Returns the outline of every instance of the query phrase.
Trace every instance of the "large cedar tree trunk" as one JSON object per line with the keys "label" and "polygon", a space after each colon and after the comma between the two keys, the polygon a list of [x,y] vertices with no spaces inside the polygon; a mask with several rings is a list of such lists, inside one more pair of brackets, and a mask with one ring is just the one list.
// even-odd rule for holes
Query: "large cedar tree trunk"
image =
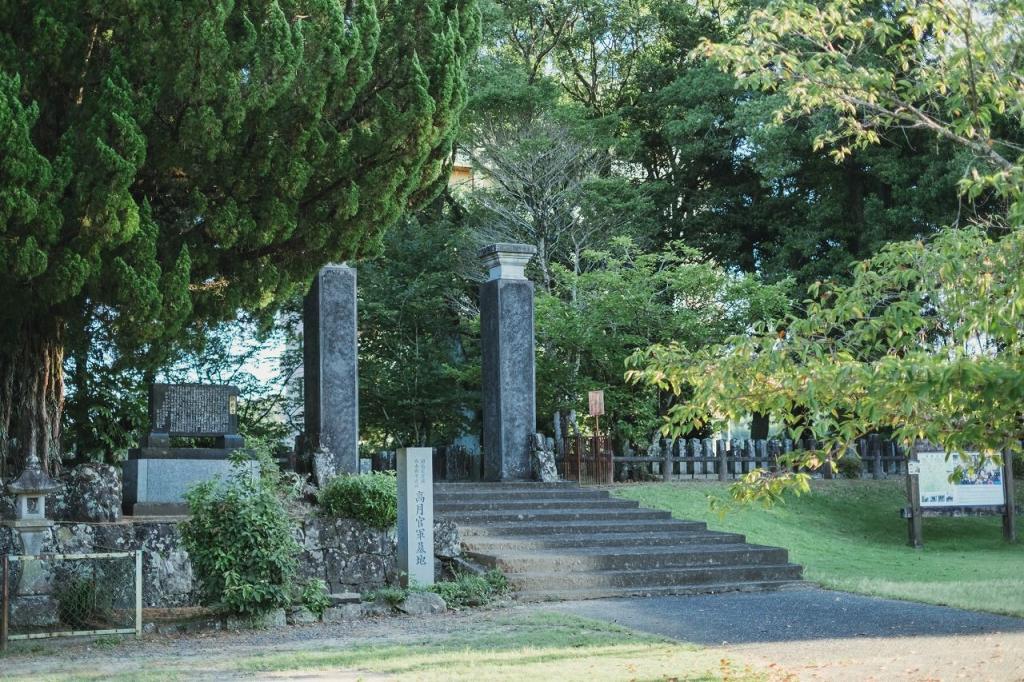
{"label": "large cedar tree trunk", "polygon": [[0,345],[0,480],[8,480],[19,475],[29,454],[34,450],[46,469],[52,474],[57,474],[60,464],[60,442],[64,395],[63,374],[64,347],[63,342],[63,324],[58,319],[25,322]]}

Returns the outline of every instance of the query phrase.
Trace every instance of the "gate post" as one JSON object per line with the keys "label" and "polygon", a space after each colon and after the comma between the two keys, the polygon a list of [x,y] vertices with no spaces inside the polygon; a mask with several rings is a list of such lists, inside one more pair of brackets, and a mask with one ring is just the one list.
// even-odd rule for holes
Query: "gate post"
{"label": "gate post", "polygon": [[9,628],[8,615],[9,607],[8,602],[9,593],[8,589],[9,573],[9,561],[8,556],[5,552],[2,558],[2,598],[0,598],[0,608],[2,608],[2,615],[0,615],[0,651],[6,650],[8,641],[8,626]]}
{"label": "gate post", "polygon": [[136,617],[135,622],[136,638],[141,638],[143,625],[142,623],[143,595],[143,549],[137,549],[135,555],[135,581],[136,585],[135,606]]}

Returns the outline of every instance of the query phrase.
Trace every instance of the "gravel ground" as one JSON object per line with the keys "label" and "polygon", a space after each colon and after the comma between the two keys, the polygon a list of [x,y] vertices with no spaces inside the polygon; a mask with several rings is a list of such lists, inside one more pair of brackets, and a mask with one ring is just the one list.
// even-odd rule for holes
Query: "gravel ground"
{"label": "gravel ground", "polygon": [[[162,665],[188,671],[188,679],[225,679],[223,664],[230,659],[261,653],[336,648],[368,643],[399,644],[428,636],[470,631],[513,612],[553,611],[613,622],[638,630],[707,646],[737,662],[765,670],[772,680],[1024,680],[1024,620],[927,605],[880,599],[810,588],[766,593],[740,593],[709,596],[625,599],[521,605],[432,616],[371,619],[335,625],[318,625],[261,631],[217,632],[176,636],[151,636],[139,642],[128,639],[112,647],[98,646],[93,639],[47,643],[33,653],[16,653],[0,662],[0,677],[28,675],[46,677],[87,672],[104,676],[126,676]],[[371,679],[376,677],[349,671],[277,673],[267,679]]]}

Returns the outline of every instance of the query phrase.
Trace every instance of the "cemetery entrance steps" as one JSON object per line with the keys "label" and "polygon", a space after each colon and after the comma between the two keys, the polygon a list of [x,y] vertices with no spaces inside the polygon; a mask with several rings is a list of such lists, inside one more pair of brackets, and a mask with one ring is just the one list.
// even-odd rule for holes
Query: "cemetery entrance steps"
{"label": "cemetery entrance steps", "polygon": [[523,483],[439,483],[435,485],[435,516],[457,523],[467,557],[482,565],[501,569],[508,577],[519,599],[529,601],[669,594],[713,593],[722,591],[779,589],[800,581],[802,567],[789,562],[786,549],[749,544],[741,534],[710,531],[703,522],[674,520],[668,512],[641,508],[636,501],[612,498],[607,490],[580,487],[577,483]]}

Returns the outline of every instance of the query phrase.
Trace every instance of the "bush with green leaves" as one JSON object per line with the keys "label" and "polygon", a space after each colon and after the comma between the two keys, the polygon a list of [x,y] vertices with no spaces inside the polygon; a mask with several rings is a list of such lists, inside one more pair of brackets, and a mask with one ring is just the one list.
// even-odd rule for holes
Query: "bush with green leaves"
{"label": "bush with green leaves", "polygon": [[394,472],[373,472],[369,474],[355,476],[343,475],[330,480],[319,492],[317,498],[323,513],[329,517],[355,519],[375,528],[384,529],[390,528],[396,523],[398,514],[397,481]]}
{"label": "bush with green leaves", "polygon": [[192,517],[181,525],[182,538],[200,583],[201,600],[206,604],[222,607],[239,614],[253,615],[288,604],[290,588],[296,571],[299,547],[294,537],[294,524],[281,497],[275,490],[249,475],[244,469],[237,469],[231,477],[204,482],[192,488],[186,495]]}
{"label": "bush with green leaves", "polygon": [[459,608],[485,605],[508,593],[510,589],[507,579],[501,571],[493,569],[481,575],[465,574],[458,574],[453,581],[438,582],[427,589],[442,597],[450,608]]}
{"label": "bush with green leaves", "polygon": [[318,617],[321,617],[331,603],[327,583],[321,579],[311,579],[304,587],[301,594],[301,603],[311,612]]}
{"label": "bush with green leaves", "polygon": [[387,604],[392,608],[396,608],[408,595],[410,591],[406,588],[394,586],[385,586],[369,592],[363,595],[363,600],[370,602],[382,602]]}

